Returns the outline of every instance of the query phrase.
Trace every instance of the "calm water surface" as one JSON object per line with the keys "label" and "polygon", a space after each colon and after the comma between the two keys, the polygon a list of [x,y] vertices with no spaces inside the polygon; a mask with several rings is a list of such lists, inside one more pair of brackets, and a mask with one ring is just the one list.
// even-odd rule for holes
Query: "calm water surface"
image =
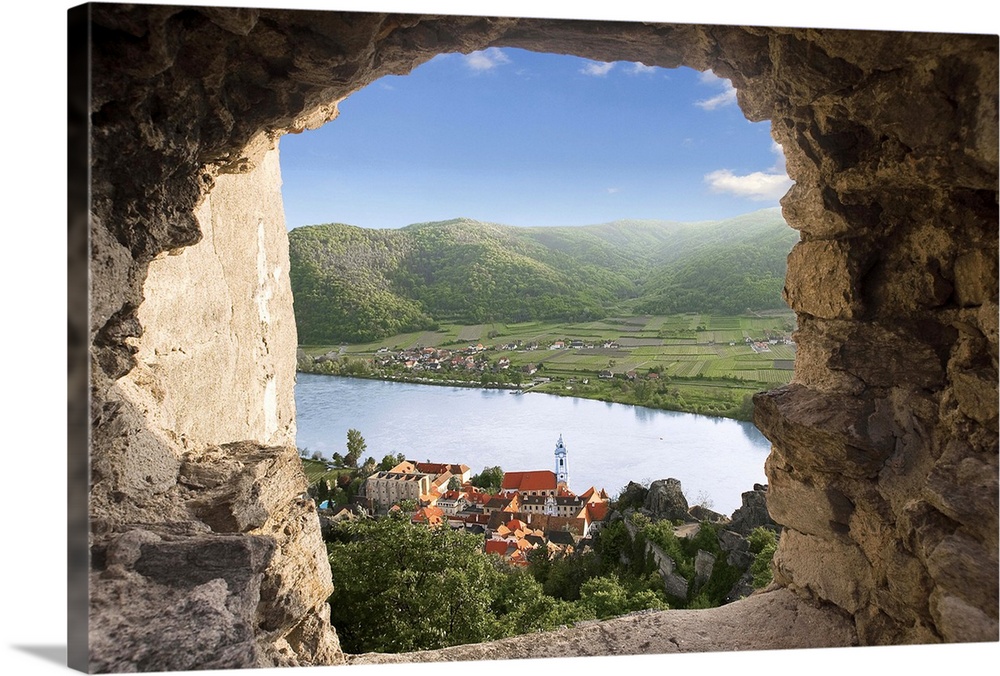
{"label": "calm water surface", "polygon": [[345,453],[347,429],[356,427],[367,441],[367,455],[379,461],[386,454],[404,453],[410,459],[467,464],[475,474],[487,466],[499,465],[506,470],[554,469],[554,449],[560,433],[568,450],[570,489],[580,493],[590,487],[605,488],[613,498],[629,481],[646,482],[670,477],[678,479],[690,504],[707,495],[715,510],[730,515],[741,503],[741,493],[766,480],[762,468],[771,445],[751,423],[697,415],[535,393],[515,395],[507,391],[410,384],[300,373],[296,388],[297,446],[331,457],[334,452]]}

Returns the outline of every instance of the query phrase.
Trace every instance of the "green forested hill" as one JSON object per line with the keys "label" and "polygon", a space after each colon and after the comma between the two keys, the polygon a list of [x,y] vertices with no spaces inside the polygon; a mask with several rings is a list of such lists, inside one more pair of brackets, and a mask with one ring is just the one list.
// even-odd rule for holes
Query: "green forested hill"
{"label": "green forested hill", "polygon": [[397,230],[364,229],[341,224],[300,227],[290,231],[291,278],[300,343],[306,344],[368,341],[402,332],[432,328],[440,320],[468,323],[553,319],[579,321],[627,311],[661,314],[690,311],[729,313],[780,307],[786,257],[797,237],[775,208],[724,221],[689,223],[658,221],[624,221],[590,226],[521,228],[462,219],[413,225]]}

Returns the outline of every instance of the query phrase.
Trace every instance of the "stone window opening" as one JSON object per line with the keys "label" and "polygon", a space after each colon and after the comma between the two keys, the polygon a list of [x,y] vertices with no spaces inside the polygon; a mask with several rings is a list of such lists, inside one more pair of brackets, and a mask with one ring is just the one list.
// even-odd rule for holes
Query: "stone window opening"
{"label": "stone window opening", "polygon": [[[336,101],[383,73],[399,72],[441,51],[503,46],[712,71],[733,81],[748,119],[770,119],[796,185],[782,202],[786,220],[803,234],[790,255],[785,294],[800,320],[794,382],[755,399],[757,424],[774,444],[767,465],[772,516],[786,527],[775,559],[776,589],[698,616],[738,619],[734,626],[781,626],[781,618],[808,613],[823,625],[820,635],[719,630],[687,650],[835,645],[997,641],[997,38],[985,36],[519,19],[97,5],[70,15],[92,29],[90,242],[80,259],[91,268],[89,317],[69,317],[79,336],[88,335],[88,356],[70,366],[90,396],[89,492],[76,502],[90,518],[90,544],[70,540],[85,562],[70,577],[90,592],[91,610],[71,626],[70,665],[96,672],[343,663],[332,631],[318,622],[329,593],[329,571],[315,564],[319,532],[306,525],[310,506],[299,502],[303,478],[294,446],[294,342],[280,228],[275,226],[273,142],[279,135],[326,121]],[[567,631],[566,639],[585,637],[599,654],[676,651],[667,635],[701,635],[679,614],[671,630],[632,620]],[[219,631],[189,631],[188,618],[162,612],[173,600],[190,599],[194,579],[201,593],[235,612],[201,619]],[[148,646],[144,631],[162,635],[182,626],[185,646]],[[210,551],[233,562],[224,578],[196,564]],[[541,657],[534,643],[506,653],[505,657]],[[127,598],[122,615],[101,601]],[[185,278],[183,299],[168,287]]]}

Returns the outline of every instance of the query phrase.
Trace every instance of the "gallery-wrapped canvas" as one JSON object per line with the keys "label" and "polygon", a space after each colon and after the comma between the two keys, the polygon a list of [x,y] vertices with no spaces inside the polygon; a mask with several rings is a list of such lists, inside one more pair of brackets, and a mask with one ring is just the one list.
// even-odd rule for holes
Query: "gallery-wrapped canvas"
{"label": "gallery-wrapped canvas", "polygon": [[[436,12],[92,3],[69,9],[69,667],[99,674],[998,642],[997,512],[997,35]],[[428,383],[532,400],[555,393],[631,406],[637,424],[667,410],[744,422],[767,460],[730,509],[695,498],[683,464],[601,486],[610,468],[582,486],[584,444],[563,428],[539,437],[539,457],[520,466],[459,458],[458,429],[473,425],[473,415],[431,420],[447,403],[410,424],[431,426],[440,440],[434,449],[371,447],[352,424],[337,453],[302,448],[295,380],[303,373]],[[338,225],[291,235],[287,186],[298,174],[284,171],[279,146],[294,135],[341,123],[337,114],[367,87],[391,87],[442,54],[481,86],[478,104],[504,114],[382,108],[357,153],[318,160],[338,167],[340,178],[314,188]],[[704,157],[726,132],[709,141],[664,130],[692,113],[723,107],[762,128],[770,165],[686,169],[702,201],[762,200],[745,208],[770,208],[749,220],[681,217],[642,192],[667,194],[685,171],[654,183],[618,168],[598,134],[577,131],[589,116],[643,138],[650,155]],[[445,214],[367,230],[343,224],[346,205],[361,195],[334,186],[375,167],[386,181],[404,171],[412,188],[387,188],[382,199],[412,212],[438,183],[485,182],[491,164],[523,180],[497,200],[497,210],[588,185],[615,213],[567,225],[553,215],[531,222],[487,208],[487,197],[434,205]],[[530,136],[539,107],[519,105],[518,94],[499,91],[501,68],[526,79],[546,75],[539,54],[581,59],[569,72],[582,88],[601,86],[603,103],[569,108],[560,129],[537,130],[516,162],[503,154]],[[639,77],[715,87],[670,109],[667,100],[637,112],[628,98]],[[666,457],[675,437],[608,442],[593,457],[624,465],[630,452]],[[415,170],[394,164],[377,137],[419,117],[419,125],[394,143],[419,148],[425,162]],[[432,132],[480,151],[426,183],[446,142]],[[539,157],[530,152],[557,135],[566,149]],[[512,439],[521,419],[481,436]],[[588,167],[563,184],[568,164]],[[401,426],[402,412],[372,426]],[[636,145],[634,165],[652,160]]]}

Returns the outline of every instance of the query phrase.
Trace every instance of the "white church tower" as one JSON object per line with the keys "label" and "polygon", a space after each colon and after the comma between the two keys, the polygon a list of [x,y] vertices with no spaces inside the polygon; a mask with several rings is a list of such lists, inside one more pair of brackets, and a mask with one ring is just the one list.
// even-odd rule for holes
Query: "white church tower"
{"label": "white church tower", "polygon": [[567,450],[563,442],[561,434],[560,435],[555,450],[555,470],[557,486],[561,485],[568,489],[569,481],[569,476],[567,456]]}

